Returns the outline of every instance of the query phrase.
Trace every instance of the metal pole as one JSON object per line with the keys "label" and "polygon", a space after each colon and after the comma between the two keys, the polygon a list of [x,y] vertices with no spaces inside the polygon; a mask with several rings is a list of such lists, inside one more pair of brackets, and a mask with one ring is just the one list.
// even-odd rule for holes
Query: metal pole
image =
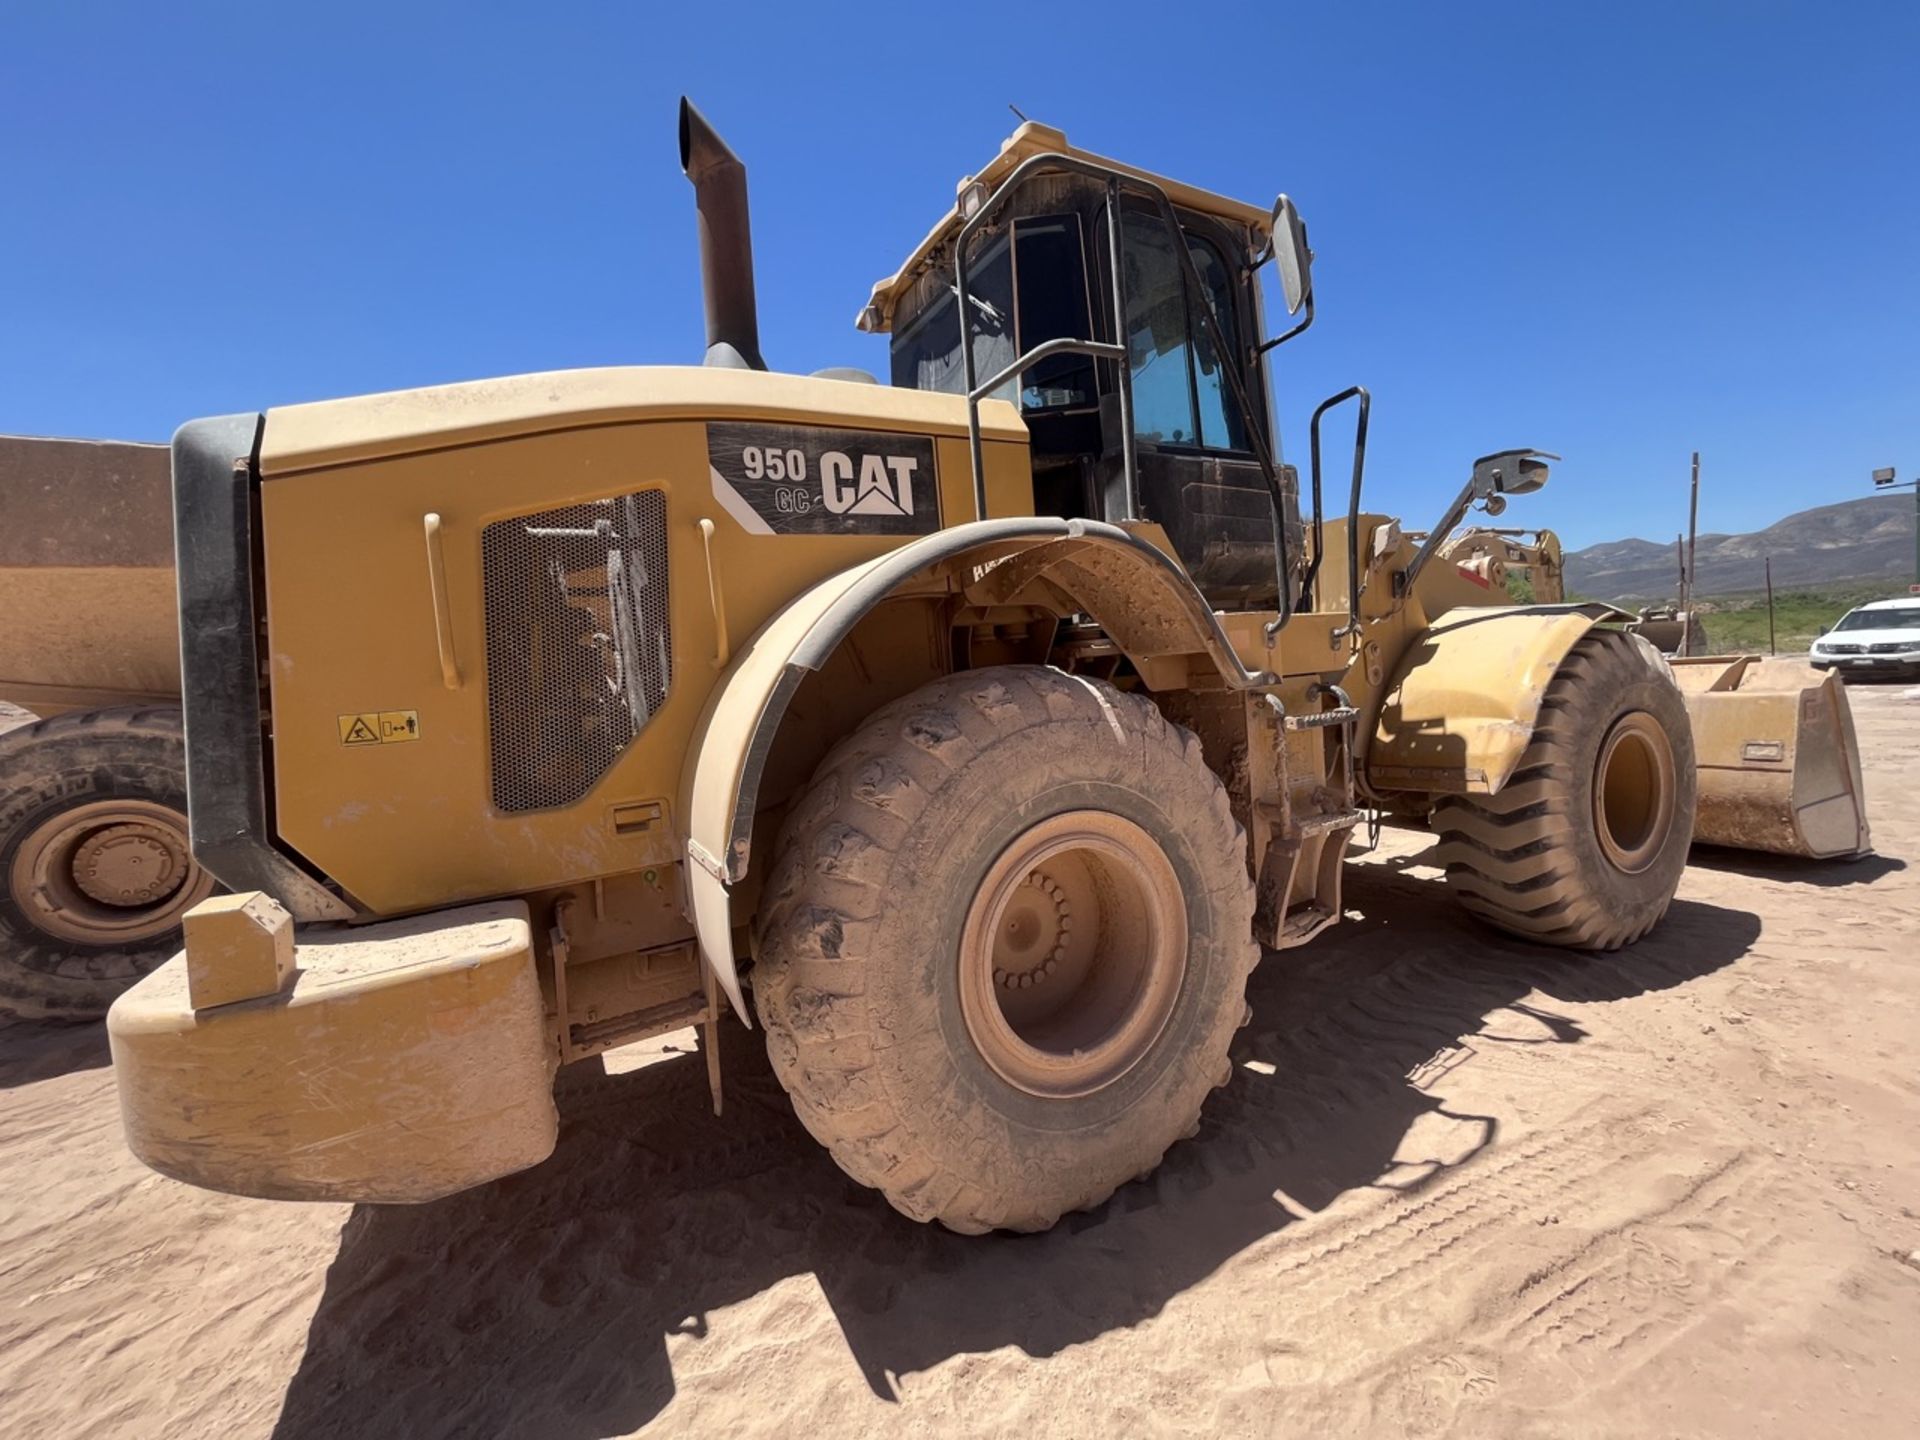
{"label": "metal pole", "polygon": [[1686,655],[1692,654],[1693,614],[1693,591],[1697,578],[1695,564],[1696,552],[1700,465],[1699,452],[1692,452],[1689,522],[1685,570],[1687,581],[1687,591],[1680,654]]}
{"label": "metal pole", "polygon": [[[1131,521],[1139,519],[1139,501],[1131,367],[1130,337],[1127,332],[1127,300],[1122,262],[1121,213],[1119,183],[1110,177],[1107,182],[1105,203],[1109,267],[1113,288],[1113,342],[1123,351],[1116,364],[1121,430],[1125,519]],[[1178,247],[1184,238],[1176,232],[1173,243]]]}
{"label": "metal pole", "polygon": [[1680,615],[1684,616],[1688,610],[1688,580],[1683,536],[1676,533],[1677,597],[1677,608]]}
{"label": "metal pole", "polygon": [[973,351],[969,288],[967,278],[967,231],[965,227],[956,241],[954,257],[956,309],[959,340],[962,353],[963,379],[967,393],[970,459],[973,479],[976,522],[987,519],[987,498],[978,399],[975,393],[977,376]]}
{"label": "metal pole", "polygon": [[1769,654],[1777,656],[1777,645],[1773,588],[1771,580],[1771,559],[1770,555],[1765,558],[1766,589],[1769,618]]}

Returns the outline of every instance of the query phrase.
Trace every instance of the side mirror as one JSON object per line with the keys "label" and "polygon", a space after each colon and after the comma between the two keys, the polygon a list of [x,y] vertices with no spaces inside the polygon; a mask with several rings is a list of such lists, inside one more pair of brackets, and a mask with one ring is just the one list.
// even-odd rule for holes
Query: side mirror
{"label": "side mirror", "polygon": [[1272,210],[1272,234],[1270,254],[1276,261],[1283,298],[1289,315],[1297,314],[1311,294],[1311,251],[1308,244],[1305,224],[1290,198],[1282,193],[1277,197]]}
{"label": "side mirror", "polygon": [[1824,636],[1830,632],[1831,628],[1829,625],[1821,624],[1818,630],[1818,636]]}
{"label": "side mirror", "polygon": [[1470,486],[1474,497],[1483,500],[1495,495],[1513,495],[1530,493],[1541,489],[1548,479],[1549,467],[1547,461],[1561,459],[1559,455],[1528,449],[1516,449],[1484,456],[1475,461]]}

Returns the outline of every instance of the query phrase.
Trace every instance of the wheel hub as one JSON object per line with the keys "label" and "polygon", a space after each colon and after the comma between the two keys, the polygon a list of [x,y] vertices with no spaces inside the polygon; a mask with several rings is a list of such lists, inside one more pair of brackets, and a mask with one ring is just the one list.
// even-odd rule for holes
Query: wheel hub
{"label": "wheel hub", "polygon": [[1088,809],[1051,817],[1022,832],[990,866],[969,908],[959,947],[961,1013],[975,1046],[990,1068],[1011,1085],[1044,1098],[1082,1097],[1117,1081],[1144,1058],[1170,1019],[1186,972],[1188,943],[1185,903],[1173,864],[1147,830],[1117,815]]}
{"label": "wheel hub", "polygon": [[215,880],[192,859],[185,817],[169,806],[147,800],[111,799],[82,804],[50,817],[29,831],[16,851],[7,879],[14,897],[36,928],[64,940],[100,948],[132,945],[161,936],[178,925],[184,912],[213,891]]}
{"label": "wheel hub", "polygon": [[1005,989],[1024,989],[1043,982],[1055,973],[1066,954],[1068,936],[1072,928],[1071,904],[1059,882],[1042,870],[1035,869],[1009,902],[1007,916],[994,942],[994,982]]}
{"label": "wheel hub", "polygon": [[151,822],[132,822],[98,830],[80,840],[70,863],[75,882],[86,895],[105,904],[124,906],[145,906],[178,887],[183,867],[176,834]]}
{"label": "wheel hub", "polygon": [[1603,740],[1596,762],[1593,790],[1594,827],[1606,859],[1625,874],[1638,874],[1651,866],[1663,847],[1672,826],[1676,801],[1677,773],[1671,742],[1656,718],[1646,711],[1633,711],[1619,718]]}

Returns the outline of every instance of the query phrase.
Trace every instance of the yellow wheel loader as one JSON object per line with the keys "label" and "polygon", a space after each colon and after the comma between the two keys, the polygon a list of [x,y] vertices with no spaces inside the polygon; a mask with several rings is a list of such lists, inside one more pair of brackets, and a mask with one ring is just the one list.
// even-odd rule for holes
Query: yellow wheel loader
{"label": "yellow wheel loader", "polygon": [[[1820,859],[1865,855],[1871,849],[1857,739],[1845,688],[1838,676],[1818,671],[1806,660],[1706,654],[1698,616],[1690,627],[1668,610],[1645,610],[1622,626],[1667,654],[1687,707],[1698,767],[1695,843]],[[1554,533],[1477,526],[1450,537],[1442,551],[1459,569],[1498,590],[1513,576],[1524,577],[1535,600],[1558,602],[1564,599],[1562,549]],[[1685,639],[1687,655],[1675,655]]]}
{"label": "yellow wheel loader", "polygon": [[[1482,458],[1426,542],[1359,507],[1368,396],[1345,391],[1313,412],[1311,505],[1279,456],[1267,355],[1312,322],[1311,252],[1292,202],[1252,207],[1073,148],[1057,130],[1023,123],[859,315],[862,329],[891,335],[891,385],[857,372],[776,374],[759,357],[742,166],[684,101],[680,158],[696,189],[709,340],[705,365],[536,375],[194,421],[173,442],[192,838],[200,862],[231,889],[186,916],[184,952],[119,999],[108,1019],[128,1138],[147,1164],[196,1185],[266,1197],[422,1202],[539,1163],[555,1144],[554,1068],[651,1035],[698,1025],[719,1105],[723,1013],[758,1026],[799,1118],[846,1171],[910,1216],[966,1231],[1041,1229],[1155,1167],[1230,1074],[1228,1051],[1260,949],[1301,945],[1340,919],[1343,854],[1367,806],[1430,809],[1462,905],[1521,937],[1602,952],[1643,935],[1669,907],[1693,830],[1696,764],[1681,693],[1663,661],[1601,605],[1488,606],[1485,578],[1439,554],[1467,511],[1540,486],[1546,459],[1523,449]],[[1360,406],[1346,513],[1322,505],[1320,422],[1347,401]],[[1294,326],[1269,338],[1261,298],[1270,270]]]}

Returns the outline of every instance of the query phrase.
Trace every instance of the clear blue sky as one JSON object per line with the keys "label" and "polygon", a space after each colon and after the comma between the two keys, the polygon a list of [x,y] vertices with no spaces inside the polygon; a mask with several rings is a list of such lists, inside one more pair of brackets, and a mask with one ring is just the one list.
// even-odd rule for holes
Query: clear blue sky
{"label": "clear blue sky", "polygon": [[1318,325],[1279,353],[1280,412],[1289,457],[1305,462],[1305,417],[1321,394],[1361,380],[1376,397],[1370,494],[1414,522],[1432,514],[1476,453],[1520,443],[1565,453],[1552,485],[1508,517],[1555,524],[1573,544],[1681,528],[1688,451],[1705,452],[1704,529],[1749,529],[1804,506],[1864,493],[1874,465],[1920,468],[1920,10],[1910,4],[1315,4],[1027,6],[610,5],[92,4],[8,4],[0,18],[0,431],[158,439],[192,416],[524,370],[697,360],[702,331],[690,189],[677,171],[674,102],[688,91],[750,166],[764,350],[776,369],[885,364],[884,343],[850,328],[872,280],[891,271],[1013,125],[1009,101],[1087,147],[1263,204],[1283,188],[1303,207],[1317,252]]}

